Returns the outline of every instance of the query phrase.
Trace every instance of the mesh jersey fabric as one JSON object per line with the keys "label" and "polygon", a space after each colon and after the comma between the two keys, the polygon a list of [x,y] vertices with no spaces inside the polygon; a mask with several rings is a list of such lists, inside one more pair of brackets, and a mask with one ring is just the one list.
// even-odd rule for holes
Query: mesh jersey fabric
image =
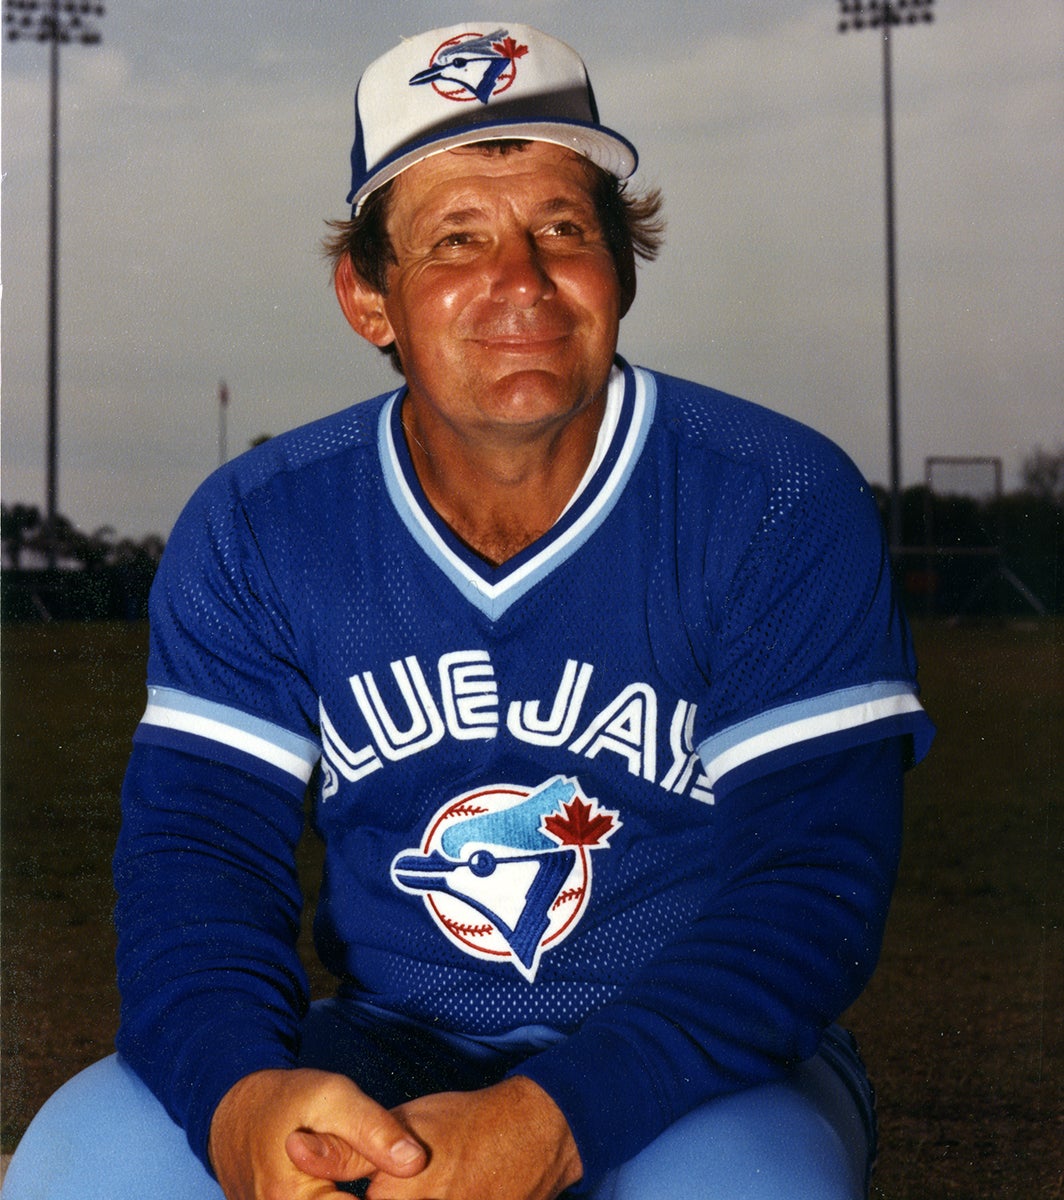
{"label": "mesh jersey fabric", "polygon": [[[779,772],[859,746],[909,736],[919,758],[930,740],[930,724],[917,702],[912,642],[891,590],[889,564],[871,491],[841,450],[800,424],[737,398],[619,362],[610,386],[617,417],[609,445],[574,503],[544,538],[498,570],[483,564],[442,526],[420,492],[398,427],[399,393],[368,402],[269,442],[213,476],[193,498],[170,539],[153,593],[148,707],[135,738],[140,751],[179,752],[194,776],[213,763],[249,782],[225,818],[250,847],[259,876],[277,875],[290,927],[295,897],[285,855],[305,785],[315,783],[314,821],[326,844],[326,869],[315,928],[319,954],[345,987],[380,1007],[477,1037],[537,1024],[572,1034],[594,1013],[617,1001],[644,966],[733,880],[727,797]],[[290,801],[264,834],[251,787]],[[142,821],[148,784],[142,773],[126,792],[133,823]],[[252,965],[275,953],[266,937],[246,951]],[[278,993],[298,1007],[299,981],[286,980]],[[127,904],[127,944],[136,938],[137,913]]]}

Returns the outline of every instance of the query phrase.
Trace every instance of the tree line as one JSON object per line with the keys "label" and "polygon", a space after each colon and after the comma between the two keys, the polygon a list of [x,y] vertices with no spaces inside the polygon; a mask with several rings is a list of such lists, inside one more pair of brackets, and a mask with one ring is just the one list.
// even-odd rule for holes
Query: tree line
{"label": "tree line", "polygon": [[66,516],[58,515],[49,524],[37,506],[16,503],[10,506],[0,504],[0,532],[4,566],[19,570],[29,565],[60,564],[89,569],[118,565],[135,561],[147,561],[157,565],[165,544],[158,534],[150,534],[138,540],[127,537],[119,537],[111,526],[103,526],[88,534],[79,529]]}
{"label": "tree line", "polygon": [[5,622],[73,619],[141,619],[147,615],[148,592],[165,545],[163,538],[154,533],[138,539],[118,536],[110,525],[85,533],[63,515],[48,521],[37,506],[16,503],[0,505],[0,539],[3,563],[0,614]]}
{"label": "tree line", "polygon": [[[965,614],[1064,613],[1064,446],[1049,450],[1038,447],[1022,461],[1020,488],[998,496],[976,497],[933,492],[925,485],[907,488],[902,495],[902,550],[896,554],[895,567],[908,608],[916,615]],[[138,540],[120,536],[108,525],[86,534],[60,515],[50,526],[36,505],[0,505],[4,586],[0,607],[5,620],[34,619],[49,616],[145,616],[148,593],[165,541],[154,533]],[[884,488],[873,486],[885,519],[889,500]]]}

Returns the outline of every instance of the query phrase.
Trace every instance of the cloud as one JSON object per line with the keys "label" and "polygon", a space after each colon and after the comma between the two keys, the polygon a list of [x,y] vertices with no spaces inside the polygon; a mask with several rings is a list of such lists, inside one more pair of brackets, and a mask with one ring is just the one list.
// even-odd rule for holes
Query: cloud
{"label": "cloud", "polygon": [[[186,495],[217,459],[217,380],[231,387],[229,445],[234,448],[392,385],[392,374],[343,326],[316,248],[325,216],[342,215],[355,78],[361,65],[404,34],[462,18],[464,5],[407,0],[275,7],[189,3],[176,7],[130,0],[107,15],[102,46],[63,53],[61,503],[80,524],[112,524],[124,534],[168,529]],[[840,37],[825,0],[785,0],[773,5],[673,0],[603,21],[600,12],[573,0],[539,0],[528,16],[584,50],[605,120],[634,139],[642,154],[641,180],[663,187],[671,228],[661,261],[645,270],[622,343],[635,358],[752,396],[810,421],[841,441],[871,476],[885,475],[882,146],[879,44],[871,34]],[[1059,423],[1062,112],[1059,79],[1064,13],[1051,0],[939,4],[934,26],[898,32],[895,52],[904,460],[913,479],[927,454],[980,450],[1018,457]],[[45,60],[32,47],[4,55],[4,497],[38,501],[43,452]],[[110,469],[123,477],[120,487],[102,485]]]}

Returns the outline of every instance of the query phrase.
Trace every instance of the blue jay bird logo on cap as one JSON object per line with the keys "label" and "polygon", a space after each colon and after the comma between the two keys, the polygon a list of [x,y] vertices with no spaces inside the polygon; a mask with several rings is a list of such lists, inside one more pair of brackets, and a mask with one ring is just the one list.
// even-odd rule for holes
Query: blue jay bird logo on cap
{"label": "blue jay bird logo on cap", "polygon": [[409,81],[411,86],[430,84],[439,95],[449,100],[468,101],[475,99],[486,105],[492,97],[508,89],[516,77],[516,61],[529,53],[529,47],[517,43],[504,28],[487,35],[468,33],[452,38],[440,45],[433,54],[429,67],[415,74]]}
{"label": "blue jay bird logo on cap", "polygon": [[431,818],[420,848],[402,851],[393,861],[390,875],[397,888],[422,897],[429,914],[447,939],[464,952],[487,961],[508,962],[529,981],[534,980],[542,954],[565,940],[577,925],[591,896],[592,852],[609,848],[609,838],[622,825],[617,812],[602,808],[596,800],[583,796],[578,780],[556,776],[533,790],[510,785],[496,785],[471,791],[447,803]]}

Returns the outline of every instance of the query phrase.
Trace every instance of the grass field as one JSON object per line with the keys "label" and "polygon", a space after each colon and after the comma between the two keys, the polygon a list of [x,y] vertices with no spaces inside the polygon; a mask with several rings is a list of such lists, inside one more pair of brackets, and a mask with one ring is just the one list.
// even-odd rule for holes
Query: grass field
{"label": "grass field", "polygon": [[[1064,1196],[1064,779],[1060,742],[1064,721],[1064,622],[1045,622],[980,627],[927,624],[916,627],[925,699],[941,730],[931,757],[910,778],[905,856],[880,970],[847,1019],[857,1033],[878,1086],[883,1147],[872,1195],[877,1200],[1043,1200]],[[69,1074],[109,1052],[116,1023],[109,858],[116,830],[118,786],[142,702],[146,629],[142,626],[95,624],[6,628],[2,640],[2,1044],[3,1150],[10,1151],[36,1108]],[[312,879],[316,850],[306,846],[304,870]]]}

